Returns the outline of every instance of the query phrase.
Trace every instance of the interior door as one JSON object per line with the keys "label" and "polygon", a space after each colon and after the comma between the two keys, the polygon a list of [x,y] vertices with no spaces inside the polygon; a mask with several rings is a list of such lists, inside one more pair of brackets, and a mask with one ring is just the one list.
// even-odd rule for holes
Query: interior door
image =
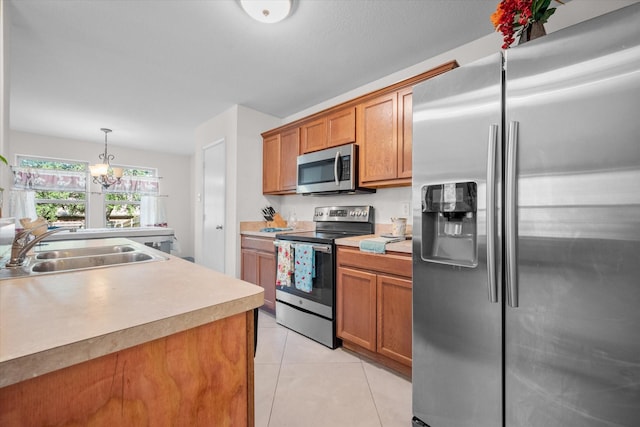
{"label": "interior door", "polygon": [[225,225],[226,185],[225,172],[226,168],[225,153],[225,140],[220,140],[203,148],[204,169],[203,198],[203,258],[200,264],[220,272],[225,272]]}

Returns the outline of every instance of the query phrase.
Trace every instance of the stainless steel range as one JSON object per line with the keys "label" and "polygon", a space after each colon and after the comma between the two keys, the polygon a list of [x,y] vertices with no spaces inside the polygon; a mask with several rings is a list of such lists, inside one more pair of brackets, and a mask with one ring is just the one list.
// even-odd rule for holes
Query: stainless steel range
{"label": "stainless steel range", "polygon": [[336,312],[335,308],[336,296],[336,250],[335,239],[351,236],[373,234],[375,229],[373,206],[333,206],[331,207],[316,207],[314,213],[315,231],[285,234],[278,234],[275,241],[277,258],[276,315],[277,323],[302,334],[331,348],[336,348],[339,343],[336,337]]}

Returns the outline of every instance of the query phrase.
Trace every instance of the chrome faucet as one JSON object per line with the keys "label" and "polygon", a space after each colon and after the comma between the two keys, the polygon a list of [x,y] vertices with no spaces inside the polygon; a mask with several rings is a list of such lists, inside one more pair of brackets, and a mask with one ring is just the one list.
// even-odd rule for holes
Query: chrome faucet
{"label": "chrome faucet", "polygon": [[46,232],[40,235],[36,236],[33,240],[29,240],[33,230],[29,229],[24,230],[17,233],[16,234],[12,244],[10,261],[6,263],[6,267],[18,267],[23,265],[26,255],[34,246],[47,237],[58,232],[67,230],[73,232],[74,232],[78,229],[74,227],[59,227]]}

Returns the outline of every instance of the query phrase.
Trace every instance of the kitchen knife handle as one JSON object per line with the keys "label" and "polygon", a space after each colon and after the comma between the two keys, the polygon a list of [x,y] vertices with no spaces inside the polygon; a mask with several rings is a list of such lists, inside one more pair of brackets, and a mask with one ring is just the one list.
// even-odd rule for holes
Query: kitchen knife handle
{"label": "kitchen knife handle", "polygon": [[487,165],[486,198],[486,228],[487,250],[488,295],[489,302],[494,303],[498,303],[498,295],[496,269],[497,265],[496,260],[495,244],[496,238],[496,218],[495,214],[496,208],[496,193],[495,189],[496,167],[496,151],[498,135],[498,124],[493,124],[489,126]]}
{"label": "kitchen knife handle", "polygon": [[337,186],[341,183],[339,181],[338,170],[338,164],[340,157],[340,151],[337,151],[336,154],[334,162],[334,177],[336,186]]}
{"label": "kitchen knife handle", "polygon": [[511,121],[509,125],[509,129],[505,155],[506,159],[505,176],[505,241],[506,263],[507,297],[507,302],[509,306],[514,308],[519,307],[517,259],[517,175],[516,170],[517,164],[518,134],[519,122],[515,121]]}

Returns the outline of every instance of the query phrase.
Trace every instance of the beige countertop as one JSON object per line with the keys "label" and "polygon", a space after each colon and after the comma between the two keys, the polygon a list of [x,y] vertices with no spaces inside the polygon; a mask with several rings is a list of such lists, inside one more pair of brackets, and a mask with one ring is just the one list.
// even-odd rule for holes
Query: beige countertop
{"label": "beige countertop", "polygon": [[304,221],[299,222],[295,229],[275,232],[271,232],[259,231],[262,229],[270,227],[272,224],[265,221],[244,221],[240,223],[240,234],[243,235],[260,237],[273,238],[278,234],[296,233],[308,231],[312,231],[316,228],[314,222]]}
{"label": "beige countertop", "polygon": [[[391,243],[387,244],[385,248],[386,252],[397,252],[411,254],[412,252],[412,239],[407,239],[400,242]],[[346,246],[359,248],[360,241],[365,239],[379,237],[381,236],[377,235],[364,235],[362,236],[356,236],[338,239],[336,239],[336,245],[342,246]]]}
{"label": "beige countertop", "polygon": [[[0,387],[5,386],[156,339],[170,335],[259,307],[264,301],[263,288],[146,247],[168,259],[162,261],[128,264],[80,271],[34,276],[0,281]],[[130,240],[118,238],[59,242],[52,242],[45,246],[46,250],[68,247],[89,247],[107,244],[136,244]]]}
{"label": "beige countertop", "polygon": [[[295,230],[276,232],[263,232],[258,230],[269,226],[268,223],[259,221],[251,222],[240,222],[240,234],[244,235],[271,238],[275,238],[276,234],[295,233],[314,230],[316,225],[312,222],[301,222]],[[337,245],[349,246],[358,248],[361,240],[368,238],[379,237],[383,233],[389,233],[391,230],[391,224],[376,224],[376,234],[372,235],[355,236],[335,240]],[[386,251],[412,254],[412,249],[411,238],[401,242],[391,243],[386,245]],[[411,231],[411,224],[406,228],[409,234]]]}

